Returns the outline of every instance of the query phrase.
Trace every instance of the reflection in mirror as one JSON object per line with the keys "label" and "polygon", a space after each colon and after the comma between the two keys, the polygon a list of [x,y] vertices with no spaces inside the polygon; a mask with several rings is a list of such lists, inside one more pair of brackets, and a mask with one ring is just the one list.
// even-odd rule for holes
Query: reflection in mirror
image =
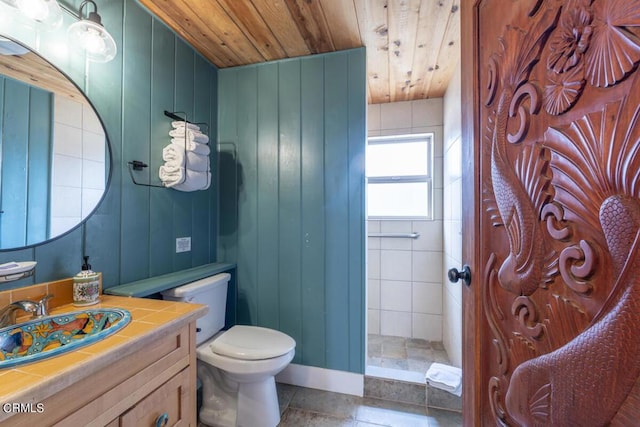
{"label": "reflection in mirror", "polygon": [[109,146],[100,120],[87,99],[70,80],[53,66],[33,52],[17,53],[11,41],[0,39],[0,178],[0,250],[31,246],[59,236],[76,227],[94,211],[104,194],[109,174]]}

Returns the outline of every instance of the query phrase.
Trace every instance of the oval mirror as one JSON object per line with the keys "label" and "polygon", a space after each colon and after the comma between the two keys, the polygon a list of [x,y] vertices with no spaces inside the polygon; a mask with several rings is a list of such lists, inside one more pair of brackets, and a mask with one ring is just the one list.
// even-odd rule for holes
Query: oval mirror
{"label": "oval mirror", "polygon": [[36,245],[63,235],[76,227],[89,217],[102,199],[109,182],[111,152],[106,133],[100,120],[89,100],[67,76],[37,54],[9,39],[0,36],[0,250],[14,249]]}

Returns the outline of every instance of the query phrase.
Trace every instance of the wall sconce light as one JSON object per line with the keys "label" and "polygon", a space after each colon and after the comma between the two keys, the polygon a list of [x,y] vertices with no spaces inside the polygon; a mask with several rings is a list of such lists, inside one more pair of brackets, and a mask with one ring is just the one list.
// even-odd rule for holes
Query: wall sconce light
{"label": "wall sconce light", "polygon": [[[94,62],[110,62],[115,56],[117,51],[117,47],[113,38],[102,24],[96,3],[92,0],[85,0],[80,5],[78,13],[80,20],[70,25],[67,32],[70,43],[76,46],[85,52],[87,59]],[[93,12],[89,12],[88,17],[84,19],[83,10],[90,3],[94,8]],[[11,0],[0,0],[1,1],[13,1]],[[27,1],[25,0],[16,0],[19,1]]]}
{"label": "wall sconce light", "polygon": [[20,10],[23,15],[41,25],[41,28],[47,28],[51,29],[59,27],[62,22],[62,13],[59,5],[56,0],[0,0],[3,3]]}

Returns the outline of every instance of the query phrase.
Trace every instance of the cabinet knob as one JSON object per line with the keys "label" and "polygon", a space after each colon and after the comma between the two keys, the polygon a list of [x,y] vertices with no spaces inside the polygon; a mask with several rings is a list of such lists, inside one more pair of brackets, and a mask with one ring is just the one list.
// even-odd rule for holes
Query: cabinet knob
{"label": "cabinet knob", "polygon": [[169,420],[169,416],[166,412],[162,414],[156,419],[155,427],[163,427],[167,425]]}

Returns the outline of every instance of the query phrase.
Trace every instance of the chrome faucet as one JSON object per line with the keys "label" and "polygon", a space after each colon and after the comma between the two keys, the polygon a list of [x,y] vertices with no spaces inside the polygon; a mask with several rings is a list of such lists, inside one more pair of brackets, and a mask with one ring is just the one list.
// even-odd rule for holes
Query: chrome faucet
{"label": "chrome faucet", "polygon": [[38,305],[36,303],[28,300],[18,301],[10,304],[0,310],[0,328],[16,324],[16,311],[21,310],[32,313],[35,317]]}
{"label": "chrome faucet", "polygon": [[16,311],[21,310],[28,313],[31,313],[33,318],[45,316],[48,314],[48,310],[47,303],[49,299],[53,297],[53,295],[49,294],[37,302],[35,302],[28,300],[23,300],[14,302],[0,309],[0,328],[10,326],[16,324]]}
{"label": "chrome faucet", "polygon": [[43,297],[36,303],[37,305],[36,314],[35,312],[34,317],[41,317],[49,315],[48,310],[48,300],[54,297],[54,295],[52,294],[48,294]]}

